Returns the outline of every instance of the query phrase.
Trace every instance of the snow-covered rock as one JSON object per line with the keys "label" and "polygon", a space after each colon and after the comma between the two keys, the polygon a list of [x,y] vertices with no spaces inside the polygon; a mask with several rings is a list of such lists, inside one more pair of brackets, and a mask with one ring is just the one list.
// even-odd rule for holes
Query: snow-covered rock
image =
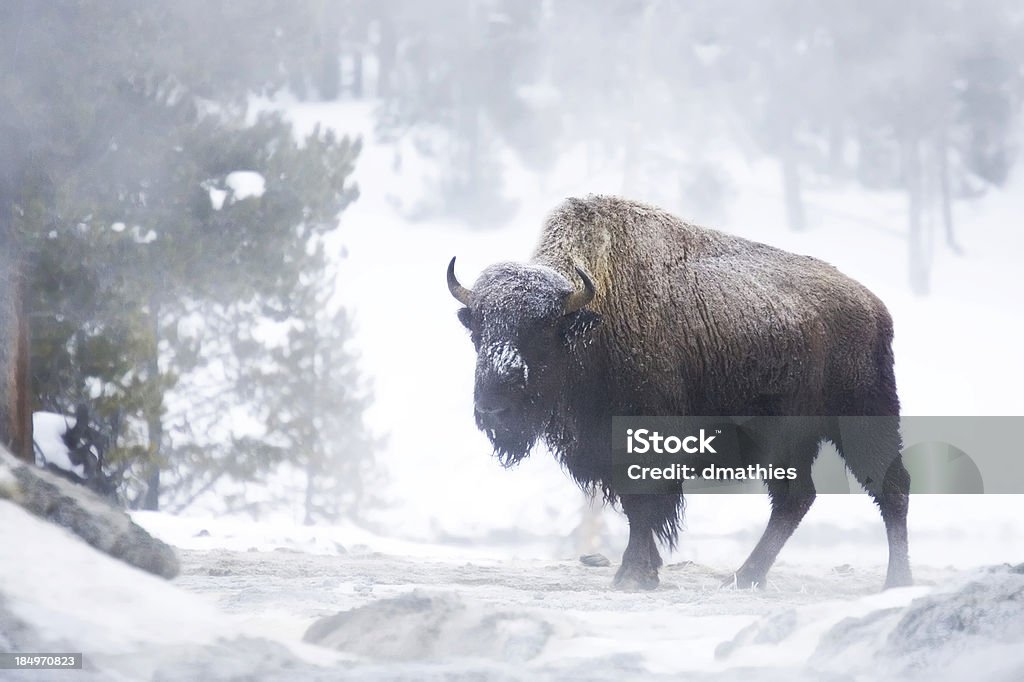
{"label": "snow-covered rock", "polygon": [[96,549],[144,570],[168,578],[175,576],[179,569],[177,557],[171,547],[152,536],[132,521],[127,514],[85,488],[16,459],[5,450],[0,449],[0,499],[6,499],[41,518],[72,531]]}
{"label": "snow-covered rock", "polygon": [[842,621],[824,636],[812,660],[813,665],[835,668],[839,660],[844,670],[883,670],[900,679],[945,680],[975,679],[1015,681],[1024,679],[1024,563],[1015,567],[1008,566],[986,569],[953,586],[919,598],[903,609],[889,609]]}
{"label": "snow-covered rock", "polygon": [[894,590],[842,606],[831,604],[784,609],[763,616],[717,648],[716,657],[733,665],[775,664],[788,668],[801,661],[799,672],[812,672],[818,679],[956,681],[970,678],[1008,682],[1024,679],[1024,565],[987,569],[938,589],[912,588]]}
{"label": "snow-covered rock", "polygon": [[434,593],[417,590],[393,598],[380,600],[318,620],[306,632],[304,641],[375,659],[391,661],[436,660],[458,657],[484,658],[511,663],[523,663],[537,657],[543,650],[556,627],[547,617],[526,609],[495,610],[484,604],[475,604],[452,592]]}

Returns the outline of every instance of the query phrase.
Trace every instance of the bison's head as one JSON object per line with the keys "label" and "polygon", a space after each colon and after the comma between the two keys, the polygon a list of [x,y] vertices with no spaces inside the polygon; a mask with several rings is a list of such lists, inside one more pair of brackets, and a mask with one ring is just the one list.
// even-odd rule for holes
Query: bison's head
{"label": "bison's head", "polygon": [[458,318],[469,331],[478,356],[476,367],[474,399],[476,425],[487,434],[502,464],[509,467],[524,458],[549,424],[557,406],[559,393],[574,365],[572,354],[579,344],[601,320],[598,314],[584,308],[597,294],[592,280],[580,267],[575,268],[583,286],[578,289],[556,270],[545,266],[502,263],[491,266],[482,273],[471,290],[462,286],[454,274],[454,257],[448,267],[448,286],[453,296],[466,307],[458,310]]}

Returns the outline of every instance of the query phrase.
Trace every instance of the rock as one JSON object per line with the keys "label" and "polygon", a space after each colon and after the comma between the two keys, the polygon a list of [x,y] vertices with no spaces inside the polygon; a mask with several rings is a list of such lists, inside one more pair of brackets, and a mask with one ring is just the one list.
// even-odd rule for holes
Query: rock
{"label": "rock", "polygon": [[787,609],[758,620],[743,629],[731,640],[723,642],[715,648],[715,659],[723,659],[728,657],[738,648],[753,644],[777,644],[790,636],[796,629],[798,620],[796,611],[792,609]]}
{"label": "rock", "polygon": [[601,554],[589,554],[580,556],[579,560],[583,565],[591,567],[607,567],[611,565],[610,559]]}
{"label": "rock", "polygon": [[417,590],[394,598],[384,599],[316,621],[305,633],[304,641],[375,659],[391,661],[437,660],[460,656],[476,657],[514,663],[527,662],[541,653],[555,629],[552,623],[527,610],[510,610],[494,612],[494,608],[468,603],[455,593],[432,593]]}
{"label": "rock", "polygon": [[84,487],[73,483],[15,458],[0,447],[0,499],[7,499],[35,515],[73,532],[94,548],[143,570],[169,579],[178,575],[179,563],[172,547],[154,538],[132,521],[128,514]]}
{"label": "rock", "polygon": [[[974,647],[977,643],[986,641],[1020,645],[1024,642],[1024,575],[1013,570],[995,569],[972,580],[953,593],[931,595],[915,601],[908,607],[890,635],[881,654],[886,657],[903,658],[912,661],[926,657],[934,660],[936,648],[946,655]],[[1024,663],[1024,649],[1020,660]]]}
{"label": "rock", "polygon": [[978,573],[954,587],[929,594],[914,600],[907,607],[878,610],[862,617],[844,619],[824,634],[810,663],[822,670],[832,667],[840,660],[848,671],[864,672],[882,670],[895,677],[946,680],[965,679],[1024,680],[1024,575],[1014,567],[1003,566]]}

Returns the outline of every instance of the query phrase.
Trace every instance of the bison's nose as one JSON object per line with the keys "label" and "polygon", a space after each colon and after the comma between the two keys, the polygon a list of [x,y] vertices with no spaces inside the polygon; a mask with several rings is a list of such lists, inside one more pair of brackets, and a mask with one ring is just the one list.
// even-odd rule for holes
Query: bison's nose
{"label": "bison's nose", "polygon": [[481,395],[475,402],[475,410],[478,416],[484,423],[491,424],[495,424],[499,422],[504,413],[507,412],[511,405],[511,401],[508,397],[498,394],[489,393]]}

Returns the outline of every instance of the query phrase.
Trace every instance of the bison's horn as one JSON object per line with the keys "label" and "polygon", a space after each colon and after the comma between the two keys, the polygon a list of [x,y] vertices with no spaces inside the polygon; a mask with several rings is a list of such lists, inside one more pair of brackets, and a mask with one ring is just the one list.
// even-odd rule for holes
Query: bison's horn
{"label": "bison's horn", "polygon": [[456,259],[454,256],[448,265],[447,274],[447,281],[449,290],[454,298],[467,307],[471,305],[472,295],[472,291],[462,286],[456,277],[454,269]]}
{"label": "bison's horn", "polygon": [[591,302],[594,298],[596,294],[596,289],[594,284],[589,275],[579,266],[575,266],[575,270],[583,282],[584,286],[583,291],[576,291],[570,294],[566,302],[565,313],[568,314],[576,312]]}

